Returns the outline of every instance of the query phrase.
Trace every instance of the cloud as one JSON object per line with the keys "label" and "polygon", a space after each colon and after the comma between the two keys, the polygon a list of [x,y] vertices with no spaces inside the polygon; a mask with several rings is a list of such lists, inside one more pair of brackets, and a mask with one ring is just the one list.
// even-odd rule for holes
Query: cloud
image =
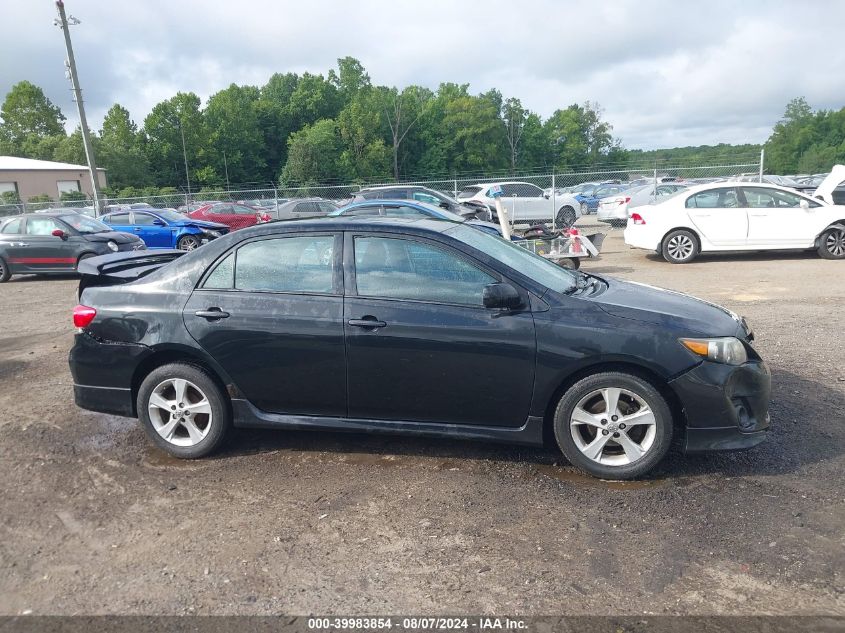
{"label": "cloud", "polygon": [[[83,21],[71,30],[91,126],[98,127],[106,111],[114,101],[126,106],[139,124],[156,103],[180,91],[194,91],[204,99],[232,83],[262,85],[273,72],[327,72],[339,57],[350,55],[361,60],[375,83],[393,85],[421,84],[435,89],[440,82],[468,83],[475,92],[495,87],[547,118],[555,109],[589,100],[600,104],[626,146],[647,148],[695,144],[763,142],[790,99],[803,94],[815,108],[840,108],[845,94],[845,49],[839,45],[839,27],[845,20],[845,4],[833,0],[808,3],[712,0],[703,4],[657,0],[601,2],[537,0],[515,3],[501,0],[452,2],[441,0],[421,2],[306,2],[246,0],[236,3],[152,0],[142,2],[67,0],[67,11]],[[0,42],[0,92],[5,93],[14,82],[25,78],[41,86],[75,126],[76,116],[63,66],[64,50],[60,31],[52,24],[56,9],[48,0],[28,0],[3,8],[9,28]]]}

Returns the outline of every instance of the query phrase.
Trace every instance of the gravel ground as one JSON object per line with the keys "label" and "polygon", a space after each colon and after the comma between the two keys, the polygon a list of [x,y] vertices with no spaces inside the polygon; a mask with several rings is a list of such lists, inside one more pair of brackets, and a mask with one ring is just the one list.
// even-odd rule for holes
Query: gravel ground
{"label": "gravel ground", "polygon": [[508,614],[845,614],[843,591],[845,367],[842,349],[845,262],[824,261],[811,254],[761,255],[704,258],[690,265],[675,266],[624,245],[620,231],[611,231],[600,259],[585,262],[583,269],[682,290],[723,304],[749,318],[773,374],[772,432],[767,442],[745,453],[688,457],[672,454],[649,480],[626,483],[598,481],[576,474],[556,451],[451,441],[305,432],[240,431],[224,454],[197,462],[179,462],[152,448],[134,421],[78,410],[74,405],[66,358],[73,334],[69,313],[75,302],[75,279],[16,278],[0,287],[0,614],[52,614],[485,613]]}

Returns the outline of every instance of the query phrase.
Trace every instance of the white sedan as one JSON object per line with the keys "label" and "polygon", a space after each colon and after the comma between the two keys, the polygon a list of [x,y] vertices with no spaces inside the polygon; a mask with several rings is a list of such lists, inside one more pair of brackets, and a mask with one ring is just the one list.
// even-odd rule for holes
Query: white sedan
{"label": "white sedan", "polygon": [[[702,252],[718,252],[796,249],[805,250],[816,249],[821,257],[829,259],[845,259],[845,206],[832,205],[830,192],[838,183],[836,167],[831,175],[813,194],[819,198],[804,195],[788,188],[765,183],[733,182],[718,182],[698,186],[679,192],[658,204],[631,208],[624,239],[628,246],[658,252],[670,263],[688,263]],[[838,175],[845,173],[842,167]]]}
{"label": "white sedan", "polygon": [[521,182],[499,182],[497,183],[484,183],[465,187],[458,193],[457,200],[463,204],[472,203],[488,206],[494,219],[496,214],[494,197],[490,193],[491,188],[497,186],[501,188],[501,201],[513,224],[524,224],[536,221],[545,222],[554,222],[558,228],[570,228],[581,215],[579,202],[572,194],[559,194],[551,189],[547,195],[543,189],[531,183]]}
{"label": "white sedan", "polygon": [[687,189],[688,185],[677,183],[665,183],[656,185],[652,184],[641,185],[628,189],[617,195],[609,196],[600,200],[596,219],[600,222],[607,223],[615,227],[624,227],[628,220],[630,208],[658,203],[678,191]]}

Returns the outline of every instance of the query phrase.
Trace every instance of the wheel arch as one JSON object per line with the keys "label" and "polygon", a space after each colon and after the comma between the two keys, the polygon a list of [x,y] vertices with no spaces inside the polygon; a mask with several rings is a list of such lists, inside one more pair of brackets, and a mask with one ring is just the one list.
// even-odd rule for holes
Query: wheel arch
{"label": "wheel arch", "polygon": [[700,235],[697,230],[689,226],[677,226],[672,228],[665,231],[661,238],[659,242],[659,248],[662,249],[664,243],[668,235],[675,231],[683,230],[688,232],[692,234],[696,240],[698,247],[700,253],[702,249],[702,240]]}
{"label": "wheel arch", "polygon": [[580,380],[594,374],[614,371],[628,373],[649,382],[665,399],[670,409],[674,426],[677,431],[684,431],[686,427],[686,419],[680,399],[669,384],[668,380],[655,369],[645,364],[631,359],[605,360],[597,360],[580,367],[562,378],[546,403],[543,415],[543,431],[544,443],[548,446],[555,446],[553,426],[555,411],[560,400],[571,387]]}
{"label": "wheel arch", "polygon": [[845,230],[845,218],[834,221],[829,224],[819,232],[815,239],[814,244],[814,248],[818,248],[820,245],[820,241],[823,234],[827,231],[833,228],[837,228]]}
{"label": "wheel arch", "polygon": [[137,415],[137,408],[136,403],[140,387],[146,377],[154,370],[165,365],[173,363],[182,363],[194,366],[206,372],[219,387],[226,398],[231,414],[231,397],[241,397],[239,392],[234,384],[217,364],[197,350],[183,346],[173,347],[169,346],[154,349],[138,364],[133,373],[131,383],[131,391],[133,415]]}

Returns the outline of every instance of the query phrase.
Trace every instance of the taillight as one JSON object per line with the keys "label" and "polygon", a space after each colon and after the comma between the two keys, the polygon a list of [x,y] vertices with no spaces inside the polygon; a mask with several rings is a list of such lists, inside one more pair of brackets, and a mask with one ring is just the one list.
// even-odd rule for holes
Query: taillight
{"label": "taillight", "polygon": [[643,217],[638,213],[633,213],[630,218],[634,225],[645,225],[646,223]]}
{"label": "taillight", "polygon": [[85,328],[91,323],[96,316],[97,312],[94,308],[82,305],[76,305],[73,310],[73,322],[75,327],[80,328]]}
{"label": "taillight", "polygon": [[626,204],[630,203],[631,198],[629,197],[625,197],[624,199],[620,199],[618,202],[619,205]]}

